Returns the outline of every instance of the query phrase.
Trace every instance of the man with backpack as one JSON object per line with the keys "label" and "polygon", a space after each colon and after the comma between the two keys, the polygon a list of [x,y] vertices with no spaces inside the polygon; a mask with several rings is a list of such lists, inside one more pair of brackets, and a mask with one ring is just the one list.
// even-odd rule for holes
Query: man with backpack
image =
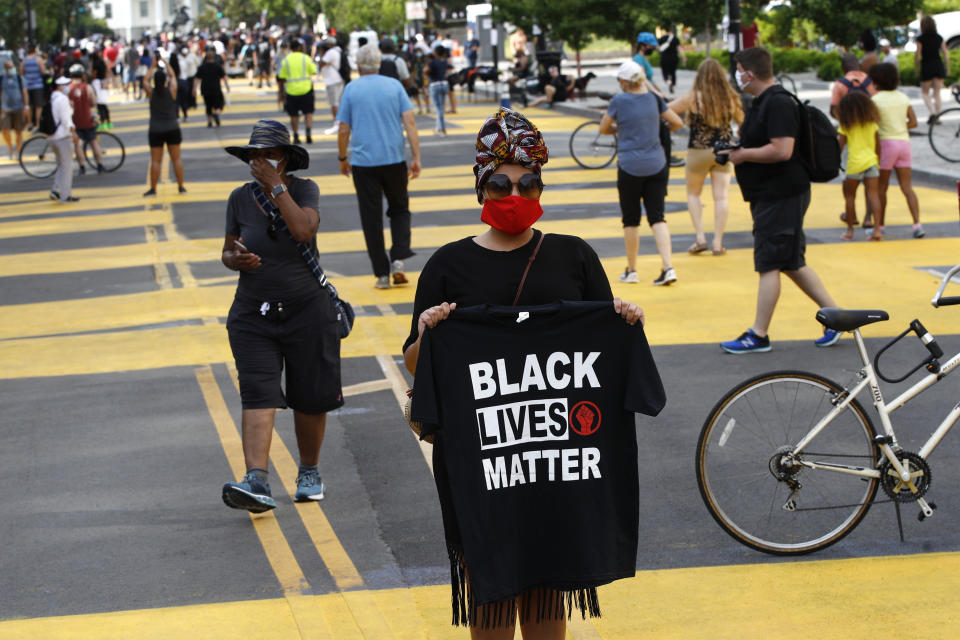
{"label": "man with backpack", "polygon": [[410,72],[405,60],[396,54],[396,45],[393,39],[389,37],[384,37],[379,44],[379,48],[381,52],[381,63],[379,74],[399,80],[405,88],[409,86],[410,80]]}
{"label": "man with backpack", "polygon": [[830,115],[836,119],[838,106],[843,97],[851,91],[862,91],[873,97],[877,90],[866,73],[861,70],[861,64],[854,54],[849,53],[842,56],[841,65],[844,75],[834,83],[831,94],[830,109]]}
{"label": "man with backpack", "polygon": [[[771,56],[764,48],[756,47],[740,51],[737,55],[736,81],[741,89],[754,97],[753,105],[740,128],[740,144],[729,153],[743,197],[749,203],[753,220],[754,266],[760,277],[754,324],[737,338],[720,344],[724,351],[734,354],[771,351],[768,331],[780,292],[781,273],[785,274],[820,307],[837,306],[814,270],[805,263],[805,238],[802,226],[805,213],[810,203],[811,176],[806,165],[801,159],[800,151],[815,143],[810,132],[811,117],[790,93],[775,82]],[[817,347],[834,345],[841,337],[839,332],[824,328],[822,337],[814,341]]]}

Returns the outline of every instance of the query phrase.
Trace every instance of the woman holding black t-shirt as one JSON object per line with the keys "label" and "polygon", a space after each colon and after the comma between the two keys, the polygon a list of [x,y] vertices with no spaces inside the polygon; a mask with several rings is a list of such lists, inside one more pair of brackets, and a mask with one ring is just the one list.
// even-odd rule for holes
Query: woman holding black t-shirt
{"label": "woman holding black t-shirt", "polygon": [[[517,303],[532,306],[557,301],[612,301],[613,310],[631,324],[644,321],[641,307],[613,298],[608,279],[593,248],[577,236],[546,234],[531,228],[543,213],[538,200],[544,187],[540,175],[548,154],[542,135],[522,114],[503,107],[482,126],[478,135],[475,171],[478,200],[483,206],[481,220],[490,226],[484,233],[448,244],[437,250],[424,267],[418,282],[410,333],[402,349],[408,370],[415,374],[423,331],[445,319],[457,308],[485,304],[508,305],[515,301],[522,278],[526,276]],[[477,604],[472,597],[455,510],[471,506],[456,505],[448,481],[440,431],[436,433],[433,462],[451,568],[454,593],[454,623],[471,626],[472,638],[512,637],[519,612],[523,638],[564,639],[567,615],[574,606],[594,616],[599,614],[595,588],[584,588],[588,598],[564,606],[565,594],[578,590],[576,585],[531,590],[501,602]],[[471,562],[484,563],[484,558],[471,558]]]}

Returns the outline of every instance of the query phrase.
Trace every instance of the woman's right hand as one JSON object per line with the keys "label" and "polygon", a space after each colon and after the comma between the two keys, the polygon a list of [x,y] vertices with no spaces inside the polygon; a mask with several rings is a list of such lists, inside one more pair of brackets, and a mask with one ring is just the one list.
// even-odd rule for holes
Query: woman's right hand
{"label": "woman's right hand", "polygon": [[448,317],[452,311],[456,309],[457,303],[449,303],[445,302],[441,304],[427,309],[422,312],[418,319],[418,332],[421,337],[426,327],[432,328],[436,327],[440,322]]}
{"label": "woman's right hand", "polygon": [[[249,251],[248,249],[239,247],[235,245],[235,267],[237,271],[244,271],[256,269],[261,265],[261,260],[259,256]],[[242,238],[238,238],[238,242],[242,242]]]}

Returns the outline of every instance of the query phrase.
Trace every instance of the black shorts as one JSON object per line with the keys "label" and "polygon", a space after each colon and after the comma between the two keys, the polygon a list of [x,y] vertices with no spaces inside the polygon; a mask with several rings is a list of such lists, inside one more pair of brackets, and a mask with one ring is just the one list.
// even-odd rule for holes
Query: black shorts
{"label": "black shorts", "polygon": [[649,176],[633,176],[618,167],[617,187],[622,215],[622,223],[624,227],[639,226],[641,215],[641,200],[649,225],[664,222],[665,200],[669,175],[669,163],[660,173]]}
{"label": "black shorts", "polygon": [[92,127],[87,129],[76,129],[77,135],[81,141],[89,143],[94,141],[97,136],[97,127]]}
{"label": "black shorts", "polygon": [[[243,409],[289,408],[308,414],[320,414],[343,406],[340,367],[340,340],[336,312],[329,296],[318,288],[317,294],[294,302],[263,301],[237,293],[228,315],[227,330],[238,373],[240,391]],[[281,388],[281,374],[285,374],[286,392]],[[264,304],[269,304],[269,309],[261,313]]]}
{"label": "black shorts", "polygon": [[285,102],[285,110],[288,115],[294,116],[299,113],[310,114],[314,113],[315,107],[315,102],[314,91],[311,89],[308,93],[297,96],[286,95]]}
{"label": "black shorts", "polygon": [[28,96],[30,107],[43,107],[47,101],[46,91],[42,88],[38,89],[28,89]]}
{"label": "black shorts", "polygon": [[214,111],[222,110],[225,104],[225,100],[222,91],[219,91],[215,93],[203,94],[204,101],[207,115],[212,115]]}
{"label": "black shorts", "polygon": [[751,214],[753,218],[754,254],[755,271],[762,273],[778,270],[793,271],[805,266],[805,237],[802,227],[805,213],[810,203],[810,189],[794,197],[771,201],[755,201],[750,203]]}
{"label": "black shorts", "polygon": [[178,128],[172,131],[158,132],[148,131],[148,139],[150,148],[163,147],[165,143],[168,147],[172,145],[178,145],[182,143],[182,135],[181,130]]}

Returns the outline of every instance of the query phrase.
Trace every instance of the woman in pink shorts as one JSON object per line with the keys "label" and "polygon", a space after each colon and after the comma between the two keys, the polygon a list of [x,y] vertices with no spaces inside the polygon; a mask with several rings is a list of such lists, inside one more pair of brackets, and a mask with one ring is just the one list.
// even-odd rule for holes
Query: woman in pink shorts
{"label": "woman in pink shorts", "polygon": [[899,73],[897,67],[888,63],[880,63],[871,67],[869,73],[870,79],[878,91],[872,98],[880,113],[879,132],[879,167],[880,171],[879,182],[880,215],[877,220],[886,220],[887,193],[891,172],[895,170],[900,188],[906,200],[912,218],[914,238],[922,238],[925,234],[919,219],[918,199],[911,185],[912,156],[908,130],[917,126],[918,122],[908,97],[897,89],[899,82]]}

